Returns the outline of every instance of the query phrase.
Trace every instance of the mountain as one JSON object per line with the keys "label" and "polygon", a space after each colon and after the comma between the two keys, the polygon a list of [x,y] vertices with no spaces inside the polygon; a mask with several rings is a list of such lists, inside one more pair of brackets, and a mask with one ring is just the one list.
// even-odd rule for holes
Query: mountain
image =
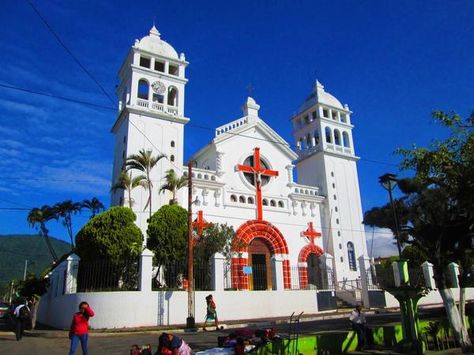
{"label": "mountain", "polygon": [[[28,273],[34,273],[38,275],[48,266],[53,262],[52,258],[45,243],[44,239],[36,235],[0,235],[0,284],[4,284],[14,279],[23,279],[25,260],[29,260],[27,269]],[[50,237],[51,243],[58,257],[60,257],[71,250],[71,245],[63,241]]]}

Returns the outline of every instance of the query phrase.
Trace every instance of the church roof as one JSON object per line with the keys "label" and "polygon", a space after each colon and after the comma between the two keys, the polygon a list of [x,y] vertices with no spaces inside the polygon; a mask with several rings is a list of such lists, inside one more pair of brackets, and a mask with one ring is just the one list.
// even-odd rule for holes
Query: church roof
{"label": "church roof", "polygon": [[244,116],[243,117],[216,128],[215,133],[215,138],[207,145],[193,155],[192,159],[195,159],[200,156],[212,146],[229,139],[233,139],[239,136],[247,137],[252,135],[245,134],[247,131],[251,131],[257,127],[261,134],[271,141],[286,155],[292,160],[294,160],[299,156],[291,149],[289,144],[275,131],[259,117],[258,112],[260,107],[253,98],[248,97],[242,108]]}
{"label": "church roof", "polygon": [[165,41],[160,38],[160,33],[154,25],[150,30],[149,35],[144,37],[140,40],[136,40],[135,44],[135,48],[141,49],[145,51],[165,57],[175,59],[179,58],[177,53],[175,49],[169,44]]}
{"label": "church roof", "polygon": [[341,109],[345,109],[345,108],[338,99],[329,93],[324,90],[324,86],[318,81],[316,81],[315,85],[311,93],[300,107],[298,112],[302,112],[313,106],[317,104],[322,104],[330,106],[336,108]]}

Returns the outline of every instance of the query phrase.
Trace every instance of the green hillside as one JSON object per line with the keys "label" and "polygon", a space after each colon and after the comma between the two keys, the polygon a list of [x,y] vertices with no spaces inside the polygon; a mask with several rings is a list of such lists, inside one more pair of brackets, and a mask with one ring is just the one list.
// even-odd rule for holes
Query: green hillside
{"label": "green hillside", "polygon": [[[37,235],[0,235],[0,285],[8,282],[13,279],[19,279],[23,278],[25,260],[28,260],[28,272],[35,273],[39,275],[46,267],[53,262],[45,242],[42,238]],[[71,250],[70,244],[54,238],[50,238],[54,249],[56,253],[59,257]]]}

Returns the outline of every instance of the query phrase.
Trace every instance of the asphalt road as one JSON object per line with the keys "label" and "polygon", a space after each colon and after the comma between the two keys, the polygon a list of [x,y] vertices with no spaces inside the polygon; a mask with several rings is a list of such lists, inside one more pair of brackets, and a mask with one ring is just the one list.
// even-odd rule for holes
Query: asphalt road
{"label": "asphalt road", "polygon": [[[51,355],[62,354],[68,354],[69,342],[66,331],[51,331],[37,330],[29,333],[18,343],[13,333],[0,332],[0,354]],[[89,351],[90,355],[99,354],[121,354],[128,355],[131,344],[151,344],[152,348],[156,350],[158,343],[158,338],[160,331],[152,332],[113,334],[91,333],[89,340]],[[350,329],[347,317],[342,318],[300,322],[300,334],[311,334],[326,331],[342,331]],[[178,334],[196,351],[217,346],[217,336],[226,335],[235,329],[221,331],[182,333]],[[399,321],[399,313],[368,316],[368,323],[373,326],[386,325]],[[286,334],[288,330],[288,324],[278,324],[273,326],[279,333]],[[79,349],[76,354],[82,354]]]}

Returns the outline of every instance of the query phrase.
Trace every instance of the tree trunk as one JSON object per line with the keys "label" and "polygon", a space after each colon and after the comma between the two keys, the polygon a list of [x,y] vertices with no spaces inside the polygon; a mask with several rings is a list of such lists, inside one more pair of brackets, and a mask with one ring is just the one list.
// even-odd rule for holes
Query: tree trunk
{"label": "tree trunk", "polygon": [[450,325],[454,332],[456,339],[463,349],[468,348],[472,346],[469,336],[467,332],[466,327],[463,326],[458,309],[455,304],[452,291],[448,287],[443,289],[439,289],[440,294],[442,298]]}

